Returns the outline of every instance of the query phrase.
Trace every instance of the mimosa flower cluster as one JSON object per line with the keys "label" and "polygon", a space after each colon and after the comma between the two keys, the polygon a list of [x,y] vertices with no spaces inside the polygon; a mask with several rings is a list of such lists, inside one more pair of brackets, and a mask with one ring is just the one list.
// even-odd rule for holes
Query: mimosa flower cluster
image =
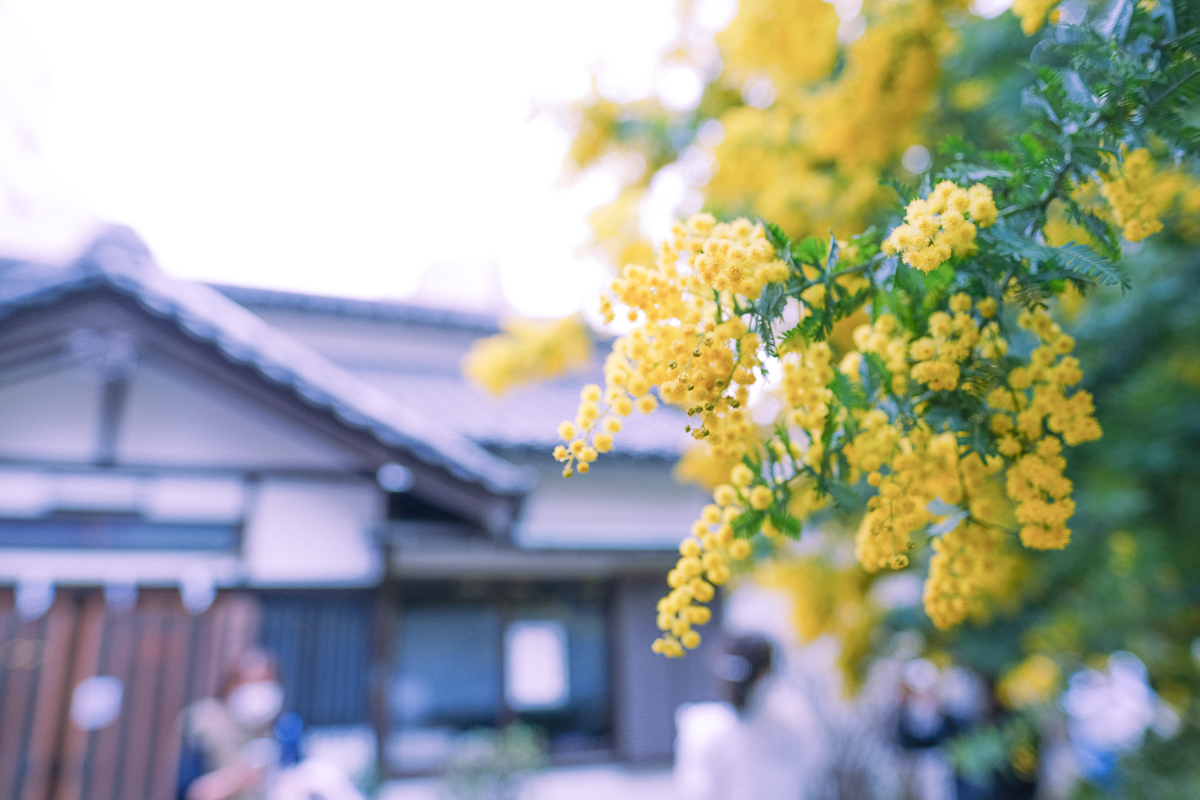
{"label": "mimosa flower cluster", "polygon": [[[636,409],[649,414],[659,403],[650,388],[657,387],[663,400],[686,410],[692,422],[686,427],[693,437],[704,442],[721,458],[740,459],[753,435],[753,425],[744,408],[760,362],[760,339],[733,310],[736,304],[757,297],[766,283],[786,279],[789,269],[766,239],[762,227],[743,219],[719,225],[711,215],[696,215],[685,224],[675,225],[671,237],[660,246],[654,266],[628,265],[611,286],[616,300],[638,326],[628,334],[617,339],[605,365],[605,388],[594,387],[585,397],[573,422],[565,422],[558,431],[566,442],[555,454],[564,464],[564,475],[587,471],[593,452],[605,452],[611,445],[610,434],[619,430],[620,419]],[[611,319],[614,312],[611,299],[605,298],[602,309]]]}
{"label": "mimosa flower cluster", "polygon": [[991,430],[999,436],[997,448],[1001,455],[1014,460],[1007,477],[1007,493],[1016,504],[1015,515],[1021,524],[1020,537],[1025,546],[1039,549],[1060,549],[1068,543],[1071,531],[1065,524],[1074,511],[1070,481],[1062,475],[1067,462],[1062,455],[1062,444],[1073,446],[1100,438],[1102,432],[1093,415],[1093,404],[1091,394],[1081,389],[1068,396],[1069,389],[1083,378],[1078,360],[1070,356],[1075,341],[1044,313],[1025,311],[1019,317],[1019,326],[1035,332],[1042,345],[1032,351],[1028,365],[1015,368],[1009,373],[1006,387],[997,387],[988,395],[988,404],[997,412],[991,418]]}
{"label": "mimosa flower cluster", "polygon": [[883,244],[885,252],[902,254],[903,263],[925,272],[930,272],[956,256],[970,255],[974,252],[977,227],[988,227],[996,221],[997,211],[991,191],[986,185],[976,184],[965,190],[949,181],[942,181],[926,199],[916,199],[909,204],[906,210],[905,223],[897,226]]}
{"label": "mimosa flower cluster", "polygon": [[977,453],[970,453],[958,463],[962,489],[969,514],[960,519],[953,529],[930,542],[933,551],[923,595],[924,609],[936,626],[945,629],[958,624],[972,614],[981,617],[987,616],[987,601],[1006,598],[1020,574],[1020,561],[1004,523],[1005,505],[998,485],[993,478],[1003,462],[993,458],[986,465]]}
{"label": "mimosa flower cluster", "polygon": [[1055,6],[1059,5],[1060,0],[1013,0],[1011,8],[1014,15],[1020,20],[1022,31],[1029,37],[1042,28]]}
{"label": "mimosa flower cluster", "polygon": [[1130,241],[1137,242],[1163,229],[1161,218],[1181,189],[1170,175],[1158,171],[1147,148],[1139,148],[1128,153],[1120,160],[1110,157],[1107,171],[1101,175],[1100,192],[1109,205],[1114,223],[1121,227],[1123,236]]}
{"label": "mimosa flower cluster", "polygon": [[707,623],[711,617],[710,609],[702,605],[713,599],[716,587],[725,584],[731,577],[732,562],[744,559],[752,552],[750,542],[743,538],[735,538],[731,522],[743,510],[738,502],[746,499],[738,490],[723,484],[714,494],[715,503],[705,507],[700,518],[693,525],[692,536],[684,540],[680,547],[680,558],[666,578],[672,591],[658,602],[657,626],[664,633],[653,645],[653,651],[671,657],[684,655],[684,648],[693,649],[699,645],[702,637],[691,626]]}
{"label": "mimosa flower cluster", "polygon": [[[705,112],[721,125],[722,137],[688,145],[705,150],[720,166],[703,188],[713,206],[728,209],[749,208],[789,230],[856,232],[891,201],[890,191],[880,185],[880,173],[927,132],[923,123],[937,105],[936,93],[943,76],[941,62],[955,54],[959,42],[952,25],[967,10],[964,0],[866,0],[851,27],[865,22],[851,41],[838,42],[847,27],[834,4],[816,0],[745,0],[730,24],[716,38],[724,68],[712,86],[717,105],[705,102]],[[576,174],[605,162],[606,157],[641,156],[646,167],[614,200],[591,217],[598,247],[619,269],[640,243],[639,209],[656,171],[668,165],[674,155],[650,132],[672,130],[679,122],[678,113],[645,100],[622,105],[596,96],[571,114],[579,129],[569,154],[569,171]],[[696,24],[697,6],[684,3],[678,49],[666,57],[671,66],[690,62],[702,73],[709,53]],[[767,100],[728,102],[754,85],[767,93]]]}
{"label": "mimosa flower cluster", "polygon": [[[798,515],[825,504],[823,484],[864,485],[870,493],[855,542],[857,558],[867,572],[906,569],[916,548],[929,541],[933,548],[924,595],[925,609],[938,627],[952,627],[1012,590],[1019,569],[1012,533],[1027,547],[1042,549],[1066,544],[1072,503],[1061,450],[1099,437],[1089,394],[1071,388],[1082,378],[1071,340],[1038,306],[1023,307],[1013,295],[952,293],[917,326],[887,311],[853,331],[854,349],[835,367],[830,343],[801,334],[781,344],[779,393],[785,404],[773,433],[759,429],[747,415],[749,392],[766,364],[763,343],[751,328],[757,300],[772,283],[797,298],[803,331],[849,298],[844,273],[816,263],[794,264],[761,226],[742,219],[724,225],[708,215],[694,215],[661,244],[653,266],[628,265],[601,306],[610,319],[620,312],[636,325],[616,342],[605,366],[606,386],[585,386],[576,418],[559,426],[564,443],[554,451],[568,476],[589,471],[635,408],[649,414],[661,399],[688,412],[688,431],[732,467],[680,548],[680,559],[667,578],[670,591],[659,603],[657,653],[677,658],[701,643],[698,627],[711,618],[706,604],[752,553],[759,535],[767,547],[799,532]],[[971,258],[977,225],[993,225],[999,214],[991,191],[979,183],[965,189],[947,181],[908,205],[904,227],[923,238],[910,253],[904,232],[879,244],[921,266],[921,250],[945,247],[947,257]],[[976,408],[990,437],[981,451],[965,429],[934,423],[930,413],[940,402]],[[1018,307],[1017,324],[1039,342],[1026,360],[1012,357],[1000,321],[1013,303]],[[851,403],[837,381],[849,382],[862,399]],[[950,525],[941,536],[929,531]]]}
{"label": "mimosa flower cluster", "polygon": [[[1179,148],[1144,123],[1176,101],[1189,54],[1174,77],[1104,75],[1105,58],[1074,61],[1076,74],[1046,66],[1030,87],[1030,132],[1002,153],[981,153],[960,139],[941,149],[933,176],[892,227],[881,229],[891,196],[880,180],[898,176],[897,190],[909,197],[899,155],[937,131],[959,130],[1001,94],[986,75],[940,92],[960,40],[960,0],[867,0],[852,20],[821,0],[747,0],[718,40],[724,71],[708,85],[696,116],[676,115],[649,102],[621,105],[602,100],[587,105],[572,157],[583,168],[611,157],[639,156],[645,168],[595,217],[598,244],[622,266],[601,311],[634,323],[606,364],[604,386],[587,387],[575,419],[563,423],[557,455],[567,476],[588,471],[611,445],[625,415],[665,402],[684,410],[702,456],[683,464],[717,489],[681,554],[659,612],[659,652],[677,656],[698,642],[706,586],[718,587],[752,556],[776,551],[811,510],[831,504],[862,516],[854,546],[867,575],[928,564],[925,609],[940,628],[985,614],[1019,583],[1022,548],[1058,548],[1068,543],[1074,505],[1065,471],[1069,449],[1101,436],[1070,340],[1046,310],[1076,308],[1090,286],[1128,284],[1117,263],[1123,240],[1138,241],[1158,230],[1176,203],[1194,209]],[[654,253],[637,241],[640,200],[658,170],[699,152],[716,160],[704,192],[711,208],[753,209],[782,228],[742,219],[724,225],[702,214],[678,225]],[[1028,35],[1057,18],[1053,1],[1019,0],[1012,8]],[[1131,10],[1141,42],[1165,52],[1154,3]],[[745,407],[762,391],[783,404],[771,426],[757,426]],[[829,244],[789,241],[782,231],[836,235]],[[1094,46],[1065,39],[1046,37],[1051,51]],[[1129,53],[1128,65],[1163,61]],[[673,58],[688,59],[691,45],[683,40]],[[784,305],[801,313],[783,325]],[[849,318],[867,319],[850,337]],[[1103,97],[1102,107],[1088,108],[1090,94]],[[1162,109],[1142,108],[1155,96]]]}
{"label": "mimosa flower cluster", "polygon": [[464,375],[494,395],[500,395],[515,385],[553,377],[588,364],[592,354],[590,331],[578,318],[570,317],[558,320],[542,321],[516,319],[505,322],[503,334],[479,340],[468,353],[463,364]]}

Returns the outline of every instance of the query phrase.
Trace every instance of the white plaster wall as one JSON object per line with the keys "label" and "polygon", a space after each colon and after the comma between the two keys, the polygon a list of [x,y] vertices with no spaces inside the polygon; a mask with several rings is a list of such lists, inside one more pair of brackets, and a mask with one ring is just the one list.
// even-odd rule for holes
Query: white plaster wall
{"label": "white plaster wall", "polygon": [[245,487],[241,477],[158,475],[97,469],[36,469],[0,466],[0,517],[35,518],[56,510],[99,511],[140,513],[150,520],[162,522],[207,522],[235,524],[241,522],[245,507]]}
{"label": "white plaster wall", "polygon": [[342,482],[273,478],[263,480],[254,497],[244,539],[244,565],[246,578],[254,585],[366,585],[376,582],[382,574],[382,558],[370,534],[380,520],[383,504],[381,492],[368,481]]}
{"label": "white plaster wall", "polygon": [[140,510],[147,519],[162,521],[214,522],[236,523],[242,520],[246,506],[245,487],[241,478],[196,477],[173,475],[150,477],[144,482],[140,499]]}
{"label": "white plaster wall", "polygon": [[674,548],[686,536],[704,504],[711,501],[709,495],[697,487],[676,482],[671,474],[671,465],[659,460],[605,462],[602,456],[590,473],[566,479],[561,477],[560,468],[547,454],[548,467],[539,464],[539,483],[527,500],[516,530],[516,538],[522,545],[530,547],[603,548]]}
{"label": "white plaster wall", "polygon": [[0,386],[0,458],[13,460],[28,459],[40,461],[89,461],[94,458],[97,444],[100,389],[99,373],[95,368],[79,366]]}
{"label": "white plaster wall", "polygon": [[274,467],[332,469],[352,466],[349,454],[305,428],[249,401],[215,386],[198,381],[195,376],[178,376],[149,364],[142,364],[134,377],[118,442],[118,458],[122,463],[187,465],[195,467],[268,468]]}
{"label": "white plaster wall", "polygon": [[31,580],[67,585],[134,584],[142,586],[176,586],[189,575],[200,573],[211,579],[216,586],[237,585],[241,568],[235,555],[183,551],[163,552],[95,550],[64,550],[4,549],[0,555],[0,585],[9,585]]}

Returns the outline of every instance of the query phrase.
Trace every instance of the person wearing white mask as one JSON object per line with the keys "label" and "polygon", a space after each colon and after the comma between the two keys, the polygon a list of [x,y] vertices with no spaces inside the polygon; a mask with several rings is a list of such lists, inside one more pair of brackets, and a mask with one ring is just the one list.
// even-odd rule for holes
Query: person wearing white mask
{"label": "person wearing white mask", "polygon": [[179,767],[178,800],[262,800],[272,772],[279,764],[280,751],[271,728],[283,709],[284,694],[273,658],[261,650],[252,650],[243,654],[229,674],[221,698],[204,698],[189,705],[182,715],[182,749]]}

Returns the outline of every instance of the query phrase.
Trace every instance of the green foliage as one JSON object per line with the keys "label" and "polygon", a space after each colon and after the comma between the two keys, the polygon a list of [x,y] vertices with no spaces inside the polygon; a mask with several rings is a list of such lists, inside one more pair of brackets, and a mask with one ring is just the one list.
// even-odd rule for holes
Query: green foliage
{"label": "green foliage", "polygon": [[451,754],[446,774],[447,789],[456,800],[514,800],[518,797],[522,778],[527,774],[544,766],[546,762],[545,745],[538,733],[530,726],[520,723],[513,723],[501,729],[478,729],[462,734]]}
{"label": "green foliage", "polygon": [[[898,392],[883,357],[865,353],[855,374],[835,376],[819,464],[807,464],[766,447],[746,462],[777,500],[765,511],[747,510],[732,521],[737,537],[754,537],[765,520],[787,536],[799,536],[801,523],[786,512],[789,485],[800,474],[847,515],[859,513],[874,490],[850,474],[845,447],[857,432],[854,413],[868,407],[879,408],[902,431],[921,423],[957,432],[960,445],[987,456],[998,452],[985,395],[1028,357],[1033,342],[1016,328],[1014,311],[1050,308],[1072,336],[1105,438],[1072,451],[1068,460],[1076,504],[1071,545],[1061,552],[1028,554],[1018,595],[1011,604],[945,632],[911,609],[894,613],[872,641],[886,643],[894,631],[918,628],[932,649],[996,678],[1030,653],[1045,653],[1068,675],[1118,649],[1133,652],[1147,665],[1152,686],[1180,712],[1182,728],[1174,739],[1150,734],[1145,748],[1126,757],[1112,796],[1168,798],[1194,796],[1200,781],[1200,759],[1193,758],[1200,733],[1200,668],[1190,646],[1200,640],[1200,315],[1200,261],[1183,225],[1172,227],[1132,247],[1110,206],[1080,197],[1077,188],[1114,176],[1131,151],[1145,148],[1158,164],[1195,173],[1200,139],[1200,0],[1112,0],[1090,4],[1086,23],[1049,25],[1035,40],[1024,37],[1011,17],[961,23],[962,47],[944,65],[945,97],[929,120],[929,131],[943,136],[932,171],[923,176],[885,179],[900,201],[849,243],[807,235],[764,222],[768,238],[790,271],[787,280],[768,285],[750,307],[734,306],[772,355],[828,340],[837,322],[868,306],[874,320],[889,312],[916,338],[959,292],[1000,306],[994,320],[1013,353],[961,362],[963,390],[930,390],[914,381]],[[901,222],[902,206],[929,194],[939,180],[988,186],[1000,211],[996,224],[978,227],[974,253],[961,253],[926,274],[883,252],[885,237]],[[957,740],[951,752],[961,771],[977,776],[1004,770],[1014,747],[1029,741],[1042,719],[1021,715]],[[1050,213],[1061,211],[1086,233],[1077,241],[1055,246],[1044,235]],[[806,303],[812,312],[780,333],[783,312],[820,285],[824,301]],[[954,88],[969,79],[987,88],[987,100],[977,104],[948,102]],[[1077,317],[1068,290],[1090,298]],[[773,436],[790,453],[787,428],[779,426]],[[1103,794],[1101,787],[1083,787],[1084,794]]]}
{"label": "green foliage", "polygon": [[[919,331],[955,292],[1012,300],[1022,306],[1053,306],[1069,285],[1094,296],[1070,326],[1105,437],[1076,451],[1069,461],[1077,505],[1071,546],[1030,559],[1021,602],[996,616],[945,633],[903,611],[887,623],[894,630],[917,626],[934,648],[995,677],[1031,651],[1050,655],[1067,674],[1084,668],[1089,658],[1121,650],[1133,652],[1148,666],[1152,686],[1181,714],[1181,731],[1173,738],[1150,733],[1145,747],[1124,757],[1113,787],[1083,785],[1083,796],[1170,798],[1194,796],[1200,783],[1200,760],[1193,758],[1200,734],[1200,666],[1190,647],[1200,637],[1200,408],[1200,263],[1191,244],[1169,229],[1132,251],[1113,222],[1071,196],[1073,188],[1103,174],[1135,148],[1149,148],[1158,160],[1194,169],[1200,129],[1200,3],[1114,1],[1092,24],[1049,27],[1029,56],[1026,84],[1018,89],[1010,56],[1023,41],[1014,30],[998,33],[982,23],[966,28],[965,38],[985,42],[984,54],[965,52],[958,65],[964,75],[990,74],[1007,86],[988,106],[961,119],[992,119],[992,124],[964,128],[942,142],[934,176],[964,185],[980,181],[992,189],[1002,214],[994,226],[979,230],[976,253],[924,274],[878,252],[884,229],[856,240],[857,264],[841,265],[836,248],[812,236],[796,244],[773,225],[769,233],[780,257],[793,266],[793,277],[757,307],[756,329],[769,331],[785,298],[796,298],[817,282],[828,287],[827,306],[784,333],[780,347],[823,340],[837,321],[869,301],[874,317],[887,310],[907,329]],[[978,778],[1008,770],[1013,748],[1033,742],[1042,718],[1019,714],[956,739],[949,750],[961,773]],[[962,431],[970,450],[995,452],[985,405],[959,392],[927,392],[915,398],[891,397],[890,416],[903,419],[920,402],[931,426]],[[861,511],[867,486],[848,484],[841,449],[854,430],[828,428],[822,466],[809,471],[820,489],[845,512]],[[833,381],[833,412],[862,408],[889,389],[892,377],[879,356],[867,354],[855,382],[841,375]],[[1051,203],[1057,200],[1092,239],[1053,247],[1042,235]],[[987,393],[1018,360],[974,365],[962,376]],[[850,269],[870,282],[869,291],[850,294],[832,279]],[[892,180],[902,203],[927,194],[934,179],[917,188]],[[1006,141],[996,133],[1020,120]],[[1001,318],[1006,336],[1014,334],[1010,318]],[[821,272],[814,280],[805,277],[801,266]],[[760,523],[759,511],[738,530]]]}
{"label": "green foliage", "polygon": [[994,251],[1030,264],[1031,269],[1036,269],[1043,284],[1062,278],[1071,279],[1082,285],[1119,285],[1124,288],[1130,288],[1130,283],[1126,273],[1114,263],[1086,245],[1071,243],[1056,247],[1051,247],[1015,232],[1002,224],[984,232],[983,236],[993,240]]}
{"label": "green foliage", "polygon": [[[1034,81],[1021,98],[1031,123],[1009,149],[984,151],[997,145],[963,137],[947,141],[941,149],[945,174],[959,181],[983,180],[1010,210],[995,227],[981,232],[980,257],[993,271],[984,281],[999,289],[995,276],[1016,278],[1023,299],[1052,305],[1068,282],[1093,291],[1090,301],[1069,325],[1105,437],[1072,453],[1068,474],[1074,483],[1077,508],[1070,547],[1031,559],[1020,604],[992,618],[945,633],[907,613],[895,612],[888,624],[893,631],[918,626],[933,648],[994,677],[1032,651],[1050,655],[1067,674],[1084,668],[1090,658],[1120,650],[1134,652],[1148,667],[1152,687],[1181,714],[1180,730],[1171,738],[1149,732],[1144,746],[1123,756],[1111,786],[1081,784],[1079,797],[1184,798],[1200,793],[1200,666],[1191,649],[1200,631],[1200,431],[1200,263],[1192,243],[1170,227],[1133,251],[1110,222],[1080,209],[1063,189],[1096,176],[1108,157],[1121,157],[1120,145],[1151,148],[1158,158],[1193,169],[1200,138],[1199,3],[1165,3],[1149,9],[1119,0],[1094,28],[1059,26],[1048,30],[1033,53]],[[968,775],[1001,771],[1027,717],[1019,715],[1003,725],[985,727],[954,741],[949,750],[957,766]],[[1039,235],[1050,200],[1066,202],[1072,221],[1085,226],[1094,241],[1050,248]],[[891,312],[902,314],[927,288],[900,272],[881,298]],[[870,381],[888,380],[878,359],[864,360]]]}
{"label": "green foliage", "polygon": [[1023,747],[1035,750],[1037,735],[1036,721],[1029,716],[1018,714],[1009,717],[997,723],[985,725],[951,739],[947,746],[947,755],[958,773],[976,785],[985,785],[993,775],[1006,773],[1011,770],[1010,764],[1011,754],[1015,749]]}
{"label": "green foliage", "polygon": [[[797,300],[816,283],[826,286],[826,303],[782,335],[782,345],[825,340],[836,323],[870,300],[875,314],[886,308],[908,329],[919,331],[956,291],[1000,299],[1006,292],[1027,307],[1047,304],[1070,283],[1083,290],[1098,286],[1132,287],[1130,279],[1119,265],[1122,247],[1119,231],[1092,209],[1082,209],[1070,191],[1123,157],[1124,147],[1168,147],[1174,160],[1192,157],[1190,136],[1180,134],[1180,118],[1200,96],[1200,75],[1195,74],[1197,35],[1180,35],[1174,24],[1176,6],[1165,5],[1149,11],[1120,0],[1092,26],[1059,25],[1052,28],[1034,50],[1030,67],[1033,79],[1019,95],[1028,124],[1003,150],[986,151],[963,136],[948,137],[941,145],[942,165],[936,176],[963,184],[982,182],[992,189],[1003,216],[994,226],[979,230],[975,255],[955,259],[925,275],[880,252],[883,230],[873,230],[855,239],[861,262],[839,272],[839,243],[810,237],[794,244],[780,227],[766,223],[767,233],[779,256],[792,266],[792,277],[784,283],[768,285],[749,314],[770,356],[778,350],[773,330],[789,298]],[[980,399],[972,405],[958,393],[928,392],[918,400],[930,406],[929,418],[968,432],[972,448],[990,453],[994,438],[982,423],[987,412]],[[1049,205],[1059,199],[1074,219],[1088,228],[1096,242],[1051,246],[1041,235]],[[849,500],[856,490],[839,477],[839,446],[846,442],[829,439],[825,463],[814,474],[821,489],[845,508],[862,506]],[[862,407],[870,395],[850,391],[846,381],[834,383],[835,409]],[[870,288],[852,295],[833,279],[852,272],[869,280]],[[867,369],[872,388],[885,387],[881,362],[869,358]],[[902,200],[911,197],[909,186],[891,181]],[[994,385],[997,375],[976,373],[982,385]],[[820,271],[811,281],[801,267]],[[926,179],[919,196],[927,194],[933,181]],[[912,404],[895,397],[901,409]]]}

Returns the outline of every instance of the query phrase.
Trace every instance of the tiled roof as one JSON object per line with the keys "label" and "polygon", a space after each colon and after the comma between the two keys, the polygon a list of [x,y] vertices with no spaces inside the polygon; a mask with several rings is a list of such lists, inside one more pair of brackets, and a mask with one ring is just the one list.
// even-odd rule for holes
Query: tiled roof
{"label": "tiled roof", "polygon": [[[466,380],[456,364],[450,363],[436,369],[413,363],[397,363],[389,359],[341,360],[339,364],[413,409],[483,446],[499,450],[549,450],[559,442],[556,431],[559,422],[575,417],[581,387],[588,382],[603,383],[598,364],[589,373],[570,375],[560,379],[518,387],[498,398]],[[228,286],[214,286],[218,291],[253,310],[292,312],[302,316],[346,318],[409,323],[428,328],[453,329],[483,337],[500,331],[494,317],[385,301],[364,301]],[[622,432],[615,437],[613,453],[628,456],[676,459],[690,440],[684,430],[688,419],[675,408],[663,407],[649,417],[636,412],[626,420]],[[597,342],[597,350],[607,350],[608,342]]]}
{"label": "tiled roof", "polygon": [[263,321],[250,311],[206,285],[170,278],[158,268],[142,241],[129,228],[114,226],[101,234],[82,257],[68,267],[53,267],[0,260],[0,318],[29,307],[46,305],[65,295],[103,285],[132,297],[150,312],[173,322],[195,339],[213,344],[232,361],[251,365],[266,379],[287,388],[309,404],[329,410],[350,427],[365,430],[386,445],[405,450],[424,462],[444,468],[464,481],[480,484],[499,494],[520,494],[532,487],[529,473],[495,456],[452,429],[439,414],[430,419],[415,405],[399,401],[391,394],[353,374]]}
{"label": "tiled roof", "polygon": [[[411,407],[446,424],[462,435],[484,446],[503,450],[534,449],[548,450],[560,442],[555,431],[562,420],[574,419],[582,386],[590,380],[599,380],[600,376],[577,375],[549,382],[516,388],[497,399],[469,382],[456,372],[434,373],[390,369],[386,370],[356,370],[361,377]],[[673,408],[664,407],[648,416],[636,412],[624,421],[623,430],[614,437],[614,454],[638,457],[677,458],[688,440],[683,428],[687,423],[685,415]]]}
{"label": "tiled roof", "polygon": [[501,330],[495,316],[395,302],[352,299],[219,284],[211,284],[212,288],[243,306],[256,309],[280,309],[304,312],[313,312],[330,315],[401,322],[474,331],[482,335],[491,335]]}

